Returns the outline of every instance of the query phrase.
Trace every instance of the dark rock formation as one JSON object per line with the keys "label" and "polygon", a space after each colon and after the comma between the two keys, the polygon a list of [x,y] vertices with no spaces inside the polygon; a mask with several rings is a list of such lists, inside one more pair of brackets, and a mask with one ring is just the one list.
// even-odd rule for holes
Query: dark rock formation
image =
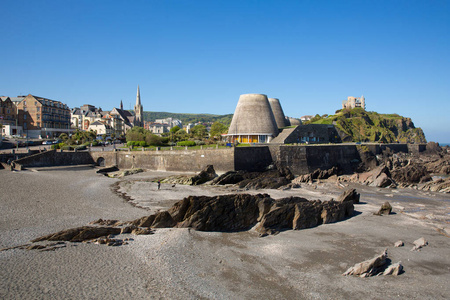
{"label": "dark rock formation", "polygon": [[153,231],[149,228],[137,228],[132,230],[131,234],[138,235],[147,235],[152,234],[155,232]]}
{"label": "dark rock formation", "polygon": [[353,201],[354,204],[358,204],[360,201],[360,194],[356,192],[356,189],[347,189],[338,197],[337,201],[340,202],[349,201]]}
{"label": "dark rock formation", "polygon": [[392,179],[388,177],[389,176],[385,173],[381,173],[378,177],[375,178],[371,185],[374,186],[384,188],[391,186],[393,183]]}
{"label": "dark rock formation", "polygon": [[314,180],[319,179],[327,179],[332,176],[335,175],[339,175],[340,171],[339,167],[334,166],[333,167],[327,170],[316,169],[315,171],[309,174],[302,175],[298,177],[293,181],[296,183],[312,183]]}
{"label": "dark rock formation", "polygon": [[100,218],[100,219],[97,220],[89,223],[89,224],[94,225],[111,226],[116,226],[121,223],[120,221],[116,220],[104,220]]}
{"label": "dark rock formation", "polygon": [[212,184],[220,185],[231,184],[238,184],[239,188],[248,189],[262,189],[267,188],[272,189],[276,189],[282,186],[289,184],[294,177],[294,176],[288,168],[277,168],[259,172],[233,171],[230,171],[220,176],[213,180]]}
{"label": "dark rock formation", "polygon": [[110,167],[102,168],[96,171],[96,173],[103,174],[104,174],[106,177],[107,173],[111,172],[115,172],[119,171],[119,168],[116,166],[112,166]]}
{"label": "dark rock formation", "polygon": [[380,209],[377,213],[373,213],[376,215],[387,215],[391,214],[392,210],[392,207],[389,202],[388,203],[387,201],[383,203]]}
{"label": "dark rock formation", "polygon": [[402,183],[407,183],[409,184],[425,182],[431,180],[431,177],[428,172],[425,166],[416,164],[412,164],[405,167],[397,169],[391,171],[392,179],[397,182]]}
{"label": "dark rock formation", "polygon": [[187,185],[199,185],[211,180],[218,176],[215,172],[214,167],[211,165],[207,165],[200,173],[194,176],[178,175],[170,176],[166,178],[162,179],[159,179],[162,183],[178,184]]}
{"label": "dark rock formation", "polygon": [[202,231],[236,231],[247,230],[252,227],[256,223],[260,213],[260,208],[270,204],[273,200],[266,194],[251,195],[245,194],[237,194],[235,195],[226,195],[213,197],[199,196],[190,196],[176,203],[169,211],[173,218],[178,223],[177,227],[190,227]]}
{"label": "dark rock formation", "polygon": [[244,174],[247,172],[241,171],[229,171],[218,177],[213,180],[212,184],[221,185],[232,184],[236,184],[244,180]]}
{"label": "dark rock formation", "polygon": [[222,195],[213,197],[201,196],[190,196],[176,203],[167,211],[162,211],[150,216],[143,217],[130,222],[119,222],[115,220],[98,220],[91,223],[100,224],[110,224],[110,227],[99,227],[87,226],[69,229],[35,239],[31,242],[48,241],[69,241],[74,242],[91,241],[95,239],[97,243],[109,243],[113,246],[119,245],[123,243],[112,239],[112,235],[129,233],[136,234],[153,234],[152,228],[169,228],[173,227],[186,228],[193,228],[200,231],[219,231],[228,232],[248,230],[256,225],[255,229],[262,235],[273,234],[283,230],[309,228],[323,224],[341,221],[353,215],[354,209],[353,203],[360,195],[353,190],[349,190],[339,197],[338,201],[331,200],[323,202],[319,200],[309,201],[300,197],[292,197],[275,200],[264,194],[251,195],[247,194]]}
{"label": "dark rock formation", "polygon": [[445,180],[443,179],[436,179],[438,180],[428,182],[422,185],[417,186],[420,190],[437,192],[441,192],[450,193],[450,178],[446,178]]}
{"label": "dark rock formation", "polygon": [[212,165],[207,165],[199,174],[193,177],[192,178],[192,185],[199,185],[211,180],[218,176],[217,175]]}
{"label": "dark rock formation", "polygon": [[298,197],[293,197],[274,200],[265,194],[252,195],[242,194],[211,197],[201,196],[202,197],[191,196],[184,199],[175,204],[169,211],[174,221],[178,222],[177,227],[190,227],[202,231],[235,231],[246,230],[259,223],[255,229],[262,234],[276,233],[281,230],[310,228],[321,224],[340,221],[353,215],[353,202],[356,195],[341,197],[342,201],[311,201]]}
{"label": "dark rock formation", "polygon": [[64,230],[56,233],[51,234],[32,240],[32,242],[47,241],[63,241],[80,242],[90,240],[101,237],[110,235],[111,234],[119,234],[121,230],[120,228],[108,227],[96,227],[85,226],[76,228]]}
{"label": "dark rock formation", "polygon": [[131,222],[132,225],[139,227],[143,227],[162,228],[172,227],[176,225],[176,223],[171,216],[167,211],[162,211],[153,215],[147,216],[141,218]]}

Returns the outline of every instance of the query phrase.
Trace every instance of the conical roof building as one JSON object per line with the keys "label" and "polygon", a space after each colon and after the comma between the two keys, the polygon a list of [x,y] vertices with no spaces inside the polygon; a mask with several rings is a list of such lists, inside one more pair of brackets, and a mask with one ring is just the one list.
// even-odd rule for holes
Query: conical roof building
{"label": "conical roof building", "polygon": [[249,143],[266,143],[278,135],[278,127],[267,96],[262,94],[243,94],[240,97],[227,134],[231,137],[232,142]]}
{"label": "conical roof building", "polygon": [[302,121],[300,119],[294,118],[288,118],[288,120],[291,126],[295,126],[302,125]]}
{"label": "conical roof building", "polygon": [[275,120],[278,128],[283,128],[287,126],[289,126],[289,124],[287,124],[285,116],[280,103],[279,99],[275,98],[268,98],[272,111],[274,115]]}

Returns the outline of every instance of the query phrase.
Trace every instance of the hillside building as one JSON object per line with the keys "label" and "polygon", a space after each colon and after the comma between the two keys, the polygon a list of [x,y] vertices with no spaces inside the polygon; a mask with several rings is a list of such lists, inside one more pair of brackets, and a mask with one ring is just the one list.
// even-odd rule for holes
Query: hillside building
{"label": "hillside building", "polygon": [[71,134],[70,121],[70,110],[67,105],[59,101],[53,100],[46,98],[35,96],[30,94],[26,96],[8,97],[15,106],[17,125],[12,125],[9,127],[16,127],[11,130],[10,135],[19,134],[19,126],[22,127],[23,134],[30,138],[35,138],[54,137],[58,136],[62,133]]}
{"label": "hillside building", "polygon": [[360,107],[364,109],[364,111],[366,107],[365,104],[365,99],[363,95],[360,97],[348,97],[347,100],[343,100],[342,103],[342,109],[352,109],[356,107]]}
{"label": "hillside building", "polygon": [[17,119],[17,109],[13,102],[12,102],[10,97],[2,96],[0,99],[0,121],[1,135],[4,136],[16,135],[21,134],[21,127],[19,127],[16,121]]}
{"label": "hillside building", "polygon": [[91,130],[96,132],[97,134],[97,136],[101,135],[105,135],[110,136],[113,132],[113,131],[112,127],[104,122],[98,121],[92,122],[89,126],[88,130]]}

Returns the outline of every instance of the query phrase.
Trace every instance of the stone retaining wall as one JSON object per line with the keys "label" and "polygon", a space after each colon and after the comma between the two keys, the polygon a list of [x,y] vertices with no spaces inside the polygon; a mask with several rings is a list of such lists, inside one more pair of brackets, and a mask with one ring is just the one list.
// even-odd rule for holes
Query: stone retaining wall
{"label": "stone retaining wall", "polygon": [[[77,152],[67,151],[47,151],[16,160],[16,165],[26,167],[38,167],[72,165],[91,164],[106,166],[111,166],[115,165],[122,169],[140,168],[152,170],[169,171],[182,171],[199,172],[207,165],[213,165],[217,172],[223,172],[234,170],[261,171],[274,162],[284,167],[289,167],[296,176],[310,173],[317,169],[325,170],[337,165],[345,172],[350,173],[354,165],[359,163],[360,157],[355,144],[335,144],[333,145],[300,145],[296,146],[286,145],[276,145],[245,147],[237,147],[222,149],[180,150],[160,151],[105,151],[93,152],[81,151]],[[423,151],[423,147],[419,145],[415,146],[410,146],[406,144],[369,144],[365,145],[376,155],[385,149],[390,149],[395,152],[404,152]]]}
{"label": "stone retaining wall", "polygon": [[103,160],[105,166],[117,165],[120,169],[140,168],[152,170],[171,171],[186,171],[197,172],[202,170],[206,165],[210,164],[214,165],[215,170],[219,172],[226,172],[235,168],[234,157],[234,149],[214,149],[192,150],[153,151],[140,151],[92,152],[90,154],[93,160],[98,163]]}

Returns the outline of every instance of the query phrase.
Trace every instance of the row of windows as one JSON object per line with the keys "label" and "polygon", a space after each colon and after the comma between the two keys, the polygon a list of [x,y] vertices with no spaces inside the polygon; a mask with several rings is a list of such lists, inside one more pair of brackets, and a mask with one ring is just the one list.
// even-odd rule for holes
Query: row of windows
{"label": "row of windows", "polygon": [[5,108],[7,109],[3,108],[0,107],[0,114],[9,114],[11,113],[11,109],[9,108]]}
{"label": "row of windows", "polygon": [[[68,109],[67,105],[63,104],[63,103],[51,101],[45,100],[43,100],[43,105],[48,106],[56,107],[59,108],[63,108]],[[23,103],[24,106],[28,105],[27,104],[26,100],[24,100]],[[36,106],[38,106],[38,101],[35,101],[34,104]]]}

